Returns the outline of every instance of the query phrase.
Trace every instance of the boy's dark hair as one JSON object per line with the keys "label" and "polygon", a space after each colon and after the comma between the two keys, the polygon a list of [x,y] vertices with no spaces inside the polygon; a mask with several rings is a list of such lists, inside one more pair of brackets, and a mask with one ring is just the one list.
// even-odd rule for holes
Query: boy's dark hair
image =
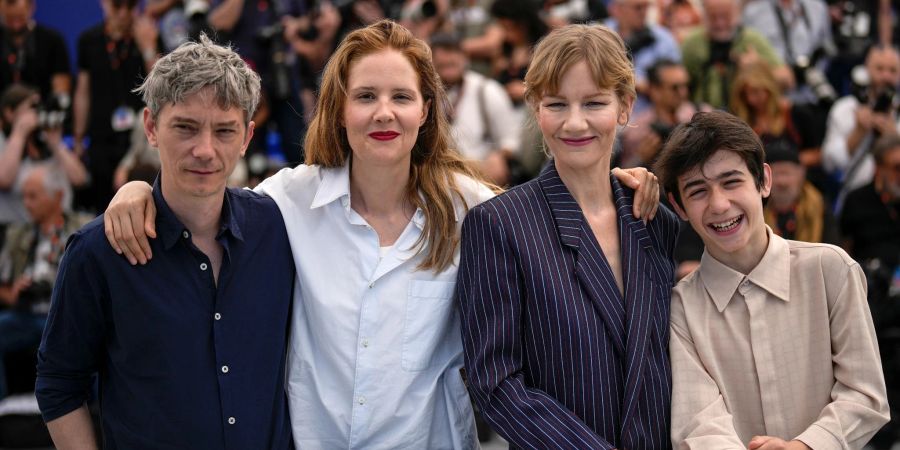
{"label": "boy's dark hair", "polygon": [[755,182],[756,188],[760,189],[764,180],[763,166],[765,159],[765,152],[762,144],[755,132],[745,123],[734,115],[721,111],[696,113],[690,122],[680,125],[673,131],[660,153],[653,171],[658,176],[665,191],[672,194],[678,206],[684,208],[678,187],[678,177],[702,165],[719,150],[728,150],[737,154],[745,163]]}

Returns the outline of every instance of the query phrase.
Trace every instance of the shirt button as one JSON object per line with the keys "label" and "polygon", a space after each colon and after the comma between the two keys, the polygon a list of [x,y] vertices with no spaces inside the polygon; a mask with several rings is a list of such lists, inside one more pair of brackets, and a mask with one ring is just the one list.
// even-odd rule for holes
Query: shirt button
{"label": "shirt button", "polygon": [[358,399],[358,403],[361,405],[364,405],[366,401],[366,398],[364,396],[360,396]]}
{"label": "shirt button", "polygon": [[219,313],[215,313],[214,316],[214,318],[216,321],[221,320],[221,314]]}
{"label": "shirt button", "polygon": [[746,280],[741,283],[739,287],[739,291],[741,294],[745,294],[749,291],[751,286],[750,285],[749,281],[746,281]]}
{"label": "shirt button", "polygon": [[224,367],[223,365],[221,369],[222,373],[227,373],[229,372],[229,368],[226,364]]}
{"label": "shirt button", "polygon": [[369,345],[369,340],[367,339],[363,339],[362,342],[362,346],[367,348]]}
{"label": "shirt button", "polygon": [[227,420],[227,421],[230,425],[234,425],[236,423],[236,419],[233,417],[229,417]]}
{"label": "shirt button", "polygon": [[374,287],[374,283],[370,283],[368,286],[369,289],[372,289]]}
{"label": "shirt button", "polygon": [[208,266],[206,263],[201,263],[200,265],[200,269],[203,271],[207,270]]}
{"label": "shirt button", "polygon": [[182,234],[185,239],[188,239],[190,237],[190,233],[189,232],[185,230]]}

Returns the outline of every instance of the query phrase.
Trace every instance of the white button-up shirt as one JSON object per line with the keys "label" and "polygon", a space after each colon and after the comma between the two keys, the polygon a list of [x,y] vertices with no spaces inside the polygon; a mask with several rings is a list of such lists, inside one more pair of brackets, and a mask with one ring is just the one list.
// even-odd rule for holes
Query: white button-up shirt
{"label": "white button-up shirt", "polygon": [[[287,373],[287,389],[294,440],[299,449],[451,449],[478,448],[471,403],[461,377],[462,355],[459,318],[452,301],[459,254],[451,267],[439,273],[416,270],[423,257],[416,254],[415,244],[423,231],[424,213],[419,209],[396,242],[382,258],[377,233],[350,207],[349,166],[331,169],[302,165],[292,169],[284,169],[256,188],[275,199],[285,219],[297,271]],[[493,195],[487,187],[460,176],[456,180],[470,208]],[[457,201],[457,220],[460,225],[466,209]]]}

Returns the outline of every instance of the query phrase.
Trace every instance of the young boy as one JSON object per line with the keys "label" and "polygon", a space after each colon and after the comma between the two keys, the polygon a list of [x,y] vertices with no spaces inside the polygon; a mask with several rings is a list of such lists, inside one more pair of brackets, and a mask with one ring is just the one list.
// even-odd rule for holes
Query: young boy
{"label": "young boy", "polygon": [[866,283],[862,270],[843,250],[830,245],[783,240],[764,224],[763,201],[771,191],[771,169],[764,161],[764,149],[752,129],[732,115],[722,112],[701,113],[674,131],[657,161],[656,171],[677,213],[690,224],[706,244],[699,268],[677,285],[672,294],[670,351],[673,376],[672,444],[678,449],[860,449],[889,418],[884,382],[874,330],[866,298]]}

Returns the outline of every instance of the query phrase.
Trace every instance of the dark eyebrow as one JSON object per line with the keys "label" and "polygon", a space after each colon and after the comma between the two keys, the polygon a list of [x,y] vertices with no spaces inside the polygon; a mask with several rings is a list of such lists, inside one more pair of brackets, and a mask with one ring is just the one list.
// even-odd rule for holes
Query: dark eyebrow
{"label": "dark eyebrow", "polygon": [[691,187],[704,184],[708,180],[720,180],[728,178],[734,176],[744,174],[739,170],[735,169],[727,171],[721,173],[712,178],[705,177],[704,175],[702,179],[696,179],[689,182],[685,184],[682,188],[684,191]]}

